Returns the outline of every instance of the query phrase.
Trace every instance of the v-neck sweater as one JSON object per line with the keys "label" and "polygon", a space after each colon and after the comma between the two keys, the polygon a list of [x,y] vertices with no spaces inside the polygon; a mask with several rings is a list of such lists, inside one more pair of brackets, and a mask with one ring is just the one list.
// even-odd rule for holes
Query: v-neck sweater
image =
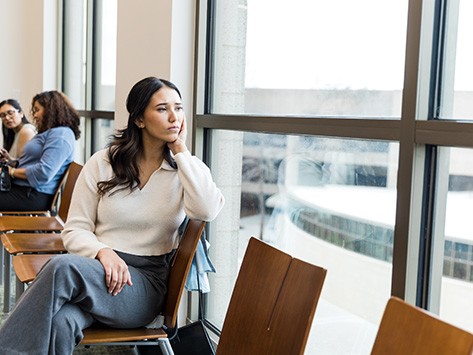
{"label": "v-neck sweater", "polygon": [[62,239],[68,252],[95,258],[99,250],[105,247],[109,247],[115,250],[136,255],[162,255],[168,253],[177,246],[177,230],[186,215],[192,219],[212,221],[224,206],[224,197],[212,178],[209,168],[199,159],[188,152],[177,153],[174,157],[179,168],[175,169],[164,160],[160,167],[154,171],[147,182],[141,189],[137,188],[132,191],[128,189],[106,194],[100,197],[97,191],[97,182],[109,180],[113,175],[112,168],[108,160],[107,149],[103,149],[92,156],[85,164],[76,182],[67,221],[62,234]]}

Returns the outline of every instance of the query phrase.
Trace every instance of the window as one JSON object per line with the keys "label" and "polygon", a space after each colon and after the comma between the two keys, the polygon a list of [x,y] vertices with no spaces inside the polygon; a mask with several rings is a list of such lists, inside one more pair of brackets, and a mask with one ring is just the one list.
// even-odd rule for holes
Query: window
{"label": "window", "polygon": [[442,69],[443,76],[441,84],[442,98],[440,105],[439,114],[440,118],[455,119],[473,119],[473,109],[470,104],[473,98],[473,70],[470,63],[473,61],[473,50],[471,46],[471,33],[473,33],[473,24],[471,20],[471,14],[473,10],[473,3],[470,1],[461,0],[453,2],[445,2],[445,8],[446,28],[443,34],[443,41],[444,45],[442,54],[445,65]]}
{"label": "window", "polygon": [[95,1],[85,0],[79,1],[63,0],[63,69],[62,82],[63,90],[71,100],[82,116],[82,136],[79,143],[81,155],[78,160],[84,161],[96,151],[104,147],[113,131],[113,113],[115,106],[116,40],[117,0],[105,0]]}
{"label": "window", "polygon": [[[297,0],[289,3],[283,0],[249,0],[230,6],[215,2],[215,26],[213,100],[212,112],[230,114],[302,115],[400,118],[401,110],[407,14],[407,1],[384,1],[368,0],[358,1],[342,0],[328,1]],[[236,104],[227,105],[229,100]]]}
{"label": "window", "polygon": [[210,0],[201,2],[198,41],[196,110],[195,123],[203,138],[207,161],[227,200],[226,206],[209,230],[211,256],[218,272],[210,276],[212,290],[206,297],[205,317],[216,331],[221,327],[247,239],[253,235],[307,260],[327,267],[328,272],[307,349],[310,354],[369,354],[387,298],[393,294],[439,314],[442,318],[471,330],[472,311],[466,300],[471,299],[472,248],[468,199],[472,174],[468,164],[473,146],[473,126],[461,118],[471,119],[470,80],[468,35],[471,16],[467,2],[425,1],[308,1],[298,0],[294,2],[238,0],[223,3]]}
{"label": "window", "polygon": [[437,199],[438,223],[435,232],[435,246],[432,253],[437,253],[444,258],[433,259],[438,263],[434,265],[433,280],[433,286],[436,291],[433,296],[435,307],[439,309],[439,314],[448,321],[462,328],[473,331],[473,324],[472,320],[473,308],[468,301],[473,297],[473,227],[471,223],[471,212],[473,208],[473,165],[468,163],[473,161],[473,151],[469,149],[444,147],[440,150],[439,159],[439,174]]}
{"label": "window", "polygon": [[[398,144],[385,141],[352,140],[306,136],[284,135],[216,130],[212,132],[212,168],[218,185],[222,186],[227,200],[222,219],[226,221],[237,212],[239,216],[238,228],[224,236],[219,233],[210,234],[211,256],[218,272],[210,277],[212,292],[207,304],[207,319],[218,327],[222,327],[224,314],[221,308],[227,305],[249,237],[254,236],[285,250],[295,256],[329,270],[314,325],[317,330],[312,333],[307,350],[311,354],[317,350],[331,353],[333,343],[320,344],[337,328],[339,336],[351,340],[339,343],[338,353],[348,353],[355,349],[368,354],[372,343],[358,340],[373,338],[377,329],[376,324],[390,294],[398,153]],[[348,296],[339,286],[344,284],[350,291]],[[225,159],[227,152],[232,152],[234,159]]]}

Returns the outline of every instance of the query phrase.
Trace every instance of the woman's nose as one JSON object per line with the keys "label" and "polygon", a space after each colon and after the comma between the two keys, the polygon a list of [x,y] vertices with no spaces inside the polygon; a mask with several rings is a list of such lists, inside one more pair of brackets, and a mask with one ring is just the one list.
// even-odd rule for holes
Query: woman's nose
{"label": "woman's nose", "polygon": [[174,122],[178,120],[178,116],[176,112],[173,110],[171,110],[170,113],[169,120],[170,122]]}

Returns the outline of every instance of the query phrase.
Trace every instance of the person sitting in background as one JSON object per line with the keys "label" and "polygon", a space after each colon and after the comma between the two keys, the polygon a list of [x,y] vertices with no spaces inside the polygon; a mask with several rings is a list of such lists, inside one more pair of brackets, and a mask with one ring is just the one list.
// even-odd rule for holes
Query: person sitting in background
{"label": "person sitting in background", "polygon": [[22,153],[15,166],[9,166],[9,174],[11,178],[11,191],[0,191],[0,211],[18,211],[47,210],[50,206],[56,190],[69,165],[74,159],[75,142],[80,136],[80,120],[77,112],[66,96],[58,91],[46,91],[33,96],[31,110],[38,133],[24,145]]}
{"label": "person sitting in background", "polygon": [[[178,229],[186,215],[192,219],[212,221],[224,206],[224,197],[212,178],[209,168],[200,160],[189,152],[186,145],[187,126],[180,92],[175,85],[166,80],[150,77],[135,83],[128,96],[126,106],[129,114],[127,127],[117,133],[108,147],[95,153],[85,164],[79,176],[73,193],[69,215],[62,234],[64,245],[69,253],[56,256],[47,263],[21,297],[0,330],[0,354],[70,354],[83,337],[82,330],[97,322],[119,328],[132,328],[148,325],[159,313],[164,303],[167,287],[170,254],[178,245]],[[17,337],[26,333],[28,337]]]}
{"label": "person sitting in background", "polygon": [[18,101],[13,99],[8,99],[0,102],[0,116],[3,125],[2,129],[3,133],[3,148],[0,149],[0,159],[7,163],[13,164],[20,156],[24,146],[36,133],[36,127],[28,121]]}

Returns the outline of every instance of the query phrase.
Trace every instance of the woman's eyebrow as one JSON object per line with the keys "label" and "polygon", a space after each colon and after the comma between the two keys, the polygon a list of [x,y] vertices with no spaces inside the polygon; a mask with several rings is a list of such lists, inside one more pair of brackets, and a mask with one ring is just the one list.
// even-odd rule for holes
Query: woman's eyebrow
{"label": "woman's eyebrow", "polygon": [[174,105],[182,106],[183,105],[182,102],[178,101],[180,102],[168,103],[170,102],[164,102],[156,104],[155,107],[163,106]]}

